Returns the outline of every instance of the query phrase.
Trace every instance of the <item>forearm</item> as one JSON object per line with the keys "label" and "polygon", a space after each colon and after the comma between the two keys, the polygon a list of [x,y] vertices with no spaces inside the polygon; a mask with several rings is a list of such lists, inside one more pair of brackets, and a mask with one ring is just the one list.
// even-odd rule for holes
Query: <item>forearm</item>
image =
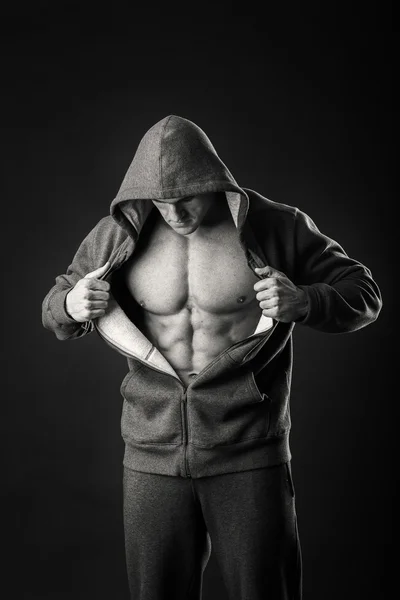
{"label": "forearm", "polygon": [[54,333],[58,339],[62,340],[78,338],[93,330],[93,325],[90,323],[81,323],[76,321],[68,314],[65,304],[65,300],[67,295],[82,277],[93,268],[93,241],[96,235],[97,226],[88,233],[76,252],[70,265],[65,273],[57,276],[54,284],[45,297],[42,303],[42,322],[44,327]]}
{"label": "forearm", "polygon": [[295,282],[308,296],[308,311],[305,318],[295,321],[327,333],[342,333],[354,331],[366,326],[376,320],[382,307],[382,299],[380,290],[369,269],[360,262],[350,257],[337,242],[320,231],[310,217],[298,209],[296,215],[295,242],[296,268]]}
{"label": "forearm", "polygon": [[308,310],[304,317],[295,322],[309,326],[321,331],[329,333],[344,333],[358,330],[375,321],[378,316],[382,306],[382,300],[380,291],[377,285],[369,275],[362,271],[359,276],[348,277],[331,285],[324,283],[316,283],[309,285],[299,285],[298,287],[304,291],[308,300]]}
{"label": "forearm", "polygon": [[75,321],[68,313],[66,307],[66,297],[73,286],[63,287],[55,285],[46,296],[42,304],[42,322],[44,327],[54,333],[59,340],[79,338],[93,330],[93,325],[90,321],[82,323]]}

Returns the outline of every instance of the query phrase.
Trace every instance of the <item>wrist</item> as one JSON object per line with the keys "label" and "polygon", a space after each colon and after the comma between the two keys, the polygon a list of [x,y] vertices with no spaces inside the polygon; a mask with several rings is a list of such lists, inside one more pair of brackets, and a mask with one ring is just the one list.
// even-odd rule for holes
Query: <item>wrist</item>
{"label": "wrist", "polygon": [[64,302],[64,309],[67,316],[71,319],[75,321],[74,317],[71,314],[68,309],[67,299],[70,292],[68,292],[65,297]]}
{"label": "wrist", "polygon": [[296,320],[302,320],[306,318],[308,314],[309,310],[309,300],[308,295],[303,288],[298,288],[300,299],[299,298],[298,311],[298,319]]}

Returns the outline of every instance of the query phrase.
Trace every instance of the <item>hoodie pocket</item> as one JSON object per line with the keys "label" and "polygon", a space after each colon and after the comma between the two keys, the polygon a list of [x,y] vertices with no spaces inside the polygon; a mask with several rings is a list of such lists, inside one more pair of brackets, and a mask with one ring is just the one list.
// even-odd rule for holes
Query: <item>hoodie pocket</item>
{"label": "hoodie pocket", "polygon": [[128,372],[123,379],[121,384],[120,387],[120,393],[124,399],[125,390],[130,378],[134,376],[143,366],[142,364],[139,364],[130,370]]}
{"label": "hoodie pocket", "polygon": [[293,480],[291,465],[291,461],[285,463],[286,477],[286,481],[288,488],[289,493],[292,498],[295,498],[295,490]]}
{"label": "hoodie pocket", "polygon": [[256,383],[253,372],[246,367],[236,368],[232,370],[223,377],[205,386],[193,388],[192,392],[188,398],[189,442],[200,447],[209,447],[234,444],[256,439],[264,438],[268,436],[270,420],[270,402],[268,396],[260,391]]}
{"label": "hoodie pocket", "polygon": [[259,388],[255,379],[254,372],[250,370],[249,384],[254,396],[257,400],[261,402],[262,401],[269,400],[268,395],[263,392],[261,392]]}
{"label": "hoodie pocket", "polygon": [[182,440],[181,399],[181,387],[179,383],[159,372],[148,368],[144,365],[140,365],[138,369],[130,372],[124,379],[121,385],[121,393],[124,398],[121,421],[121,432],[123,439],[127,442],[132,442],[154,444],[180,444]]}

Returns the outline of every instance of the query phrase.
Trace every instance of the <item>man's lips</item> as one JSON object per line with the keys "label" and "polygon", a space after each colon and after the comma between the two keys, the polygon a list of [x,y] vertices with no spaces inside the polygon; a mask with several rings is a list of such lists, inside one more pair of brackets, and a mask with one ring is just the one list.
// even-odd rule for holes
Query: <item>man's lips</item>
{"label": "man's lips", "polygon": [[174,222],[170,222],[170,226],[171,225],[175,227],[182,227],[189,223],[190,219],[187,219],[183,221]]}

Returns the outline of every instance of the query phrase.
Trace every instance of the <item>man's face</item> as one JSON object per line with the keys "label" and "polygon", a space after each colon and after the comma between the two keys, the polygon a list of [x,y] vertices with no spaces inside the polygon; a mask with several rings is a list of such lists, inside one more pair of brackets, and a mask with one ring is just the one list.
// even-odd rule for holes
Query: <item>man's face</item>
{"label": "man's face", "polygon": [[207,223],[206,216],[210,211],[212,204],[216,202],[214,193],[207,193],[194,196],[190,196],[177,200],[172,201],[158,200],[153,200],[154,204],[159,211],[166,222],[173,230],[182,235],[187,235],[194,232],[199,227],[202,222]]}

